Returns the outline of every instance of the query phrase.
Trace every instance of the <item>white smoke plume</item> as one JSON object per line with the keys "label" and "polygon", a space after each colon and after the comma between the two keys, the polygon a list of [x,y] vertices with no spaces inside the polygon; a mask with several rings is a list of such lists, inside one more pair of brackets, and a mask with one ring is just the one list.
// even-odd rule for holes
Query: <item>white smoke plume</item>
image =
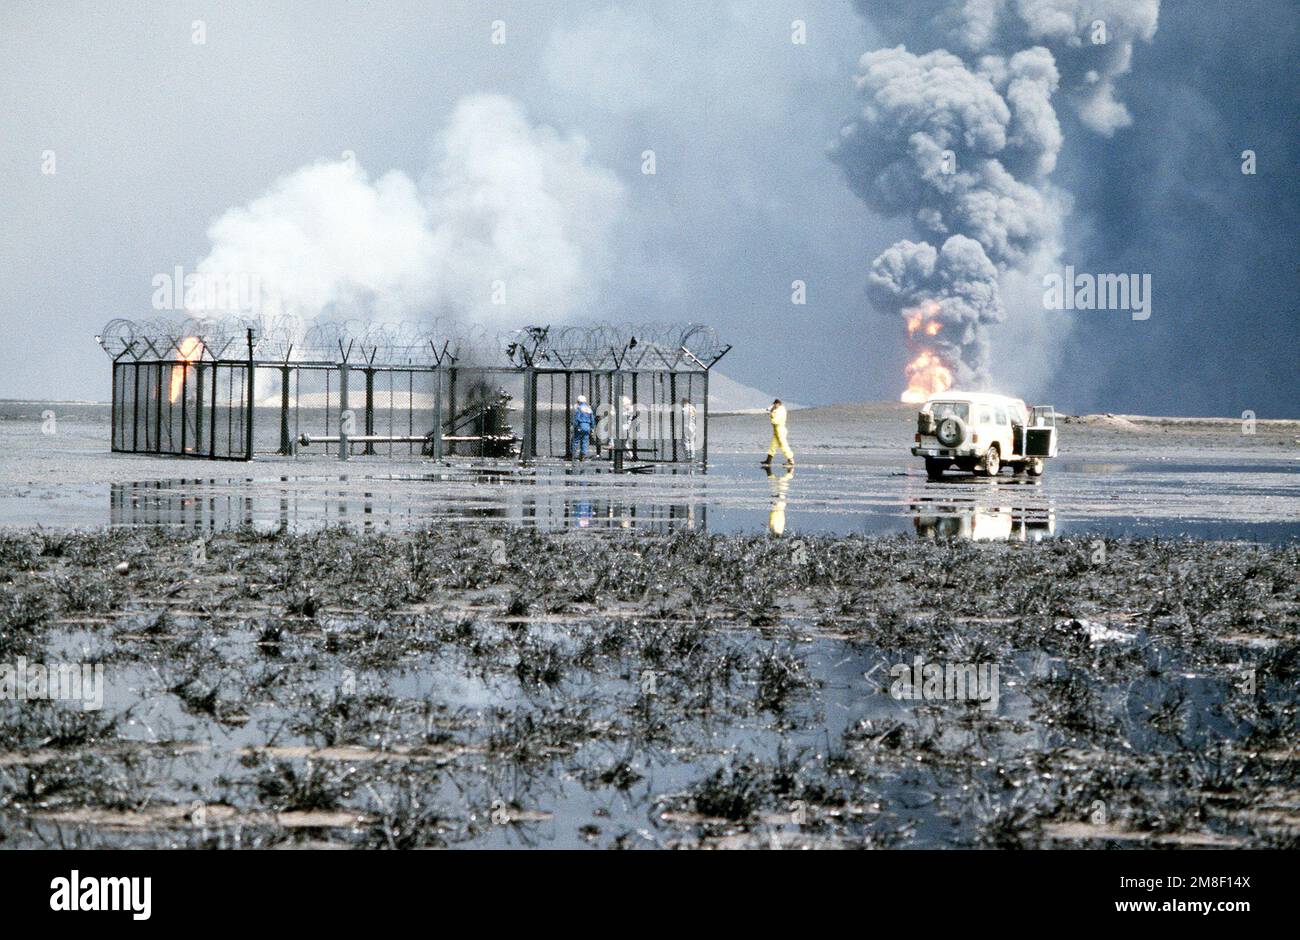
{"label": "white smoke plume", "polygon": [[[1056,264],[1069,197],[1049,182],[1064,139],[1052,98],[1060,93],[1071,99],[1084,126],[1108,135],[1132,120],[1114,96],[1114,79],[1128,70],[1134,41],[1152,39],[1159,0],[873,0],[858,6],[889,38],[910,43],[864,54],[856,81],[863,105],[857,119],[845,127],[832,152],[856,194],[883,215],[909,215],[924,241],[901,240],[874,260],[867,284],[874,302],[903,316],[917,356],[909,370],[909,400],[955,384],[981,388],[990,382],[988,325],[1033,314],[1005,307],[1005,276]],[[1040,331],[1023,322],[1021,333]]]}
{"label": "white smoke plume", "polygon": [[228,210],[208,229],[212,247],[197,269],[204,278],[254,278],[261,286],[261,314],[401,321],[441,315],[488,327],[516,326],[533,320],[553,322],[579,313],[591,301],[607,267],[604,245],[623,208],[624,190],[616,175],[590,161],[585,140],[531,124],[519,103],[497,94],[462,98],[435,144],[433,164],[418,181],[396,169],[373,180],[355,160],[312,163],[291,173],[245,206]]}

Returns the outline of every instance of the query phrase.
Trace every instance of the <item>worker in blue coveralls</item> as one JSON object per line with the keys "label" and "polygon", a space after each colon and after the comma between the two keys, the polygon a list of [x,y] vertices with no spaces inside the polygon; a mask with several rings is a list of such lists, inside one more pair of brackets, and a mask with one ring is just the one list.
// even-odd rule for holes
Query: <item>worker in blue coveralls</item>
{"label": "worker in blue coveralls", "polygon": [[591,434],[595,424],[595,414],[584,395],[579,395],[573,418],[573,456],[580,460],[586,460]]}

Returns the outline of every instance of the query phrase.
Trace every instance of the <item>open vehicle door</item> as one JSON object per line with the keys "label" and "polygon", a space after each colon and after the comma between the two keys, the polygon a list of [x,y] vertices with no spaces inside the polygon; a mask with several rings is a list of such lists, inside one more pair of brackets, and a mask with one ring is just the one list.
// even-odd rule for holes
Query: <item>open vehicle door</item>
{"label": "open vehicle door", "polygon": [[1029,457],[1048,458],[1057,456],[1057,432],[1054,408],[1049,405],[1031,407],[1028,427],[1025,430],[1025,456]]}

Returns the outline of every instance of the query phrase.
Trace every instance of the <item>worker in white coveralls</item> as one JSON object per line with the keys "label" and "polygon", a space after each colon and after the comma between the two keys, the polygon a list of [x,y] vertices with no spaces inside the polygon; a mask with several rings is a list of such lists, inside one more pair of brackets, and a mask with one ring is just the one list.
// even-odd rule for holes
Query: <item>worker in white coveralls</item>
{"label": "worker in white coveralls", "polygon": [[635,429],[636,413],[632,399],[623,395],[620,399],[621,419],[621,438],[626,446],[631,444]]}
{"label": "worker in white coveralls", "polygon": [[596,423],[594,411],[588,403],[585,395],[579,395],[573,417],[573,433],[572,456],[579,460],[586,460],[591,436]]}
{"label": "worker in white coveralls", "polygon": [[697,429],[696,420],[697,410],[687,397],[683,397],[680,404],[682,419],[683,436],[686,459],[693,460],[695,455],[695,440]]}
{"label": "worker in white coveralls", "polygon": [[772,427],[772,438],[767,455],[761,465],[770,466],[773,457],[778,449],[784,454],[786,466],[792,467],[794,463],[794,455],[787,441],[787,411],[780,399],[776,399],[770,407],[768,413]]}

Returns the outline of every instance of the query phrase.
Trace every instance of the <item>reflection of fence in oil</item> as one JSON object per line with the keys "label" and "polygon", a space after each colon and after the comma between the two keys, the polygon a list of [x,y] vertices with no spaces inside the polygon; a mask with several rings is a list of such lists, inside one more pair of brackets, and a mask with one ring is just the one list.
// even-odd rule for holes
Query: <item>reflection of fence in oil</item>
{"label": "reflection of fence in oil", "polygon": [[112,525],[178,528],[206,532],[252,527],[262,530],[308,531],[334,525],[353,528],[406,530],[498,522],[537,529],[630,530],[664,533],[677,530],[706,529],[707,508],[700,502],[669,503],[594,496],[583,486],[550,491],[536,489],[529,481],[496,477],[497,485],[477,486],[471,494],[451,495],[430,492],[427,479],[377,480],[372,488],[363,481],[321,480],[282,477],[277,480],[193,479],[112,484],[110,488],[110,521]]}
{"label": "reflection of fence in oil", "polygon": [[[200,488],[218,481],[155,481],[110,485],[110,525],[177,527],[205,531],[234,528],[255,523],[254,499],[251,492],[243,495],[214,493],[203,495]],[[194,487],[192,493],[173,487]]]}
{"label": "reflection of fence in oil", "polygon": [[707,507],[703,502],[667,503],[624,500],[567,493],[525,496],[520,505],[522,513],[519,522],[526,526],[549,530],[554,529],[627,530],[662,533],[674,531],[707,529]]}

